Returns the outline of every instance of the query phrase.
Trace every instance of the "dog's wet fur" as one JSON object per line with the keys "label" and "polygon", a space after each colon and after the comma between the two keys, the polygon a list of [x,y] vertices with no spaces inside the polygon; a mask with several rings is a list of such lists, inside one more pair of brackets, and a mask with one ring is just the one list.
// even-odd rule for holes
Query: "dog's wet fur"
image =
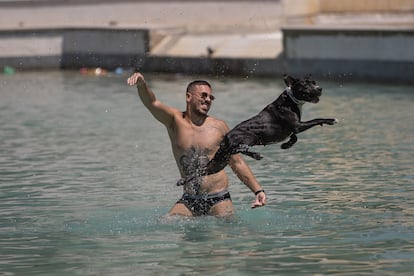
{"label": "dog's wet fur", "polygon": [[251,147],[257,145],[267,145],[281,142],[289,138],[287,142],[281,144],[281,149],[287,149],[293,146],[297,141],[297,134],[307,130],[315,126],[324,124],[333,125],[339,121],[334,118],[325,119],[319,118],[304,122],[301,121],[301,107],[305,102],[318,103],[322,92],[322,88],[316,84],[316,82],[307,77],[299,79],[286,75],[283,77],[287,87],[278,98],[253,117],[240,123],[227,133],[221,141],[220,146],[215,155],[201,171],[198,175],[190,175],[178,181],[177,185],[182,185],[204,175],[214,174],[225,168],[229,161],[231,155],[241,153],[249,156],[257,160],[263,159],[260,154],[251,150]]}

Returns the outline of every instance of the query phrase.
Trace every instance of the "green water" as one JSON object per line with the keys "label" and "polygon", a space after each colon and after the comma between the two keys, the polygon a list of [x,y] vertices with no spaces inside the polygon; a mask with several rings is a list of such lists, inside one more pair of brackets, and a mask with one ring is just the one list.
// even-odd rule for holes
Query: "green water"
{"label": "green water", "polygon": [[[258,148],[265,158],[257,161],[246,159],[268,195],[268,206],[253,210],[249,208],[253,196],[232,173],[230,190],[237,214],[230,220],[203,217],[194,219],[167,219],[163,217],[182,193],[175,185],[178,176],[165,128],[155,121],[139,101],[134,88],[125,85],[126,76],[83,76],[75,72],[36,72],[0,76],[0,275],[302,275],[410,275],[414,268],[414,111],[414,87],[363,83],[319,82],[324,89],[320,104],[305,104],[303,111],[305,120],[317,117],[337,117],[341,122],[334,126],[317,127],[299,135],[299,142],[292,148],[284,152],[277,145]],[[217,99],[211,111],[212,115],[225,119],[231,127],[253,115],[278,96],[284,87],[280,79],[230,79],[211,79]],[[172,106],[184,108],[184,90],[191,77],[151,75],[146,77],[159,98]]]}

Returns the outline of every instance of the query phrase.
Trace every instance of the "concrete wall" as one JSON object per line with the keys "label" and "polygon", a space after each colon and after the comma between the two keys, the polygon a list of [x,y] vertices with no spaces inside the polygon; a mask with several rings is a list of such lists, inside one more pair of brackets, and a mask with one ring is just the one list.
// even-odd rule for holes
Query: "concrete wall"
{"label": "concrete wall", "polygon": [[0,68],[7,65],[20,69],[64,68],[97,67],[114,68],[120,66],[124,66],[133,67],[140,63],[145,55],[149,50],[148,30],[125,30],[97,28],[91,29],[64,29],[43,29],[11,31],[0,31]]}
{"label": "concrete wall", "polygon": [[353,14],[370,13],[374,14],[377,13],[409,13],[414,11],[414,0],[348,0],[344,1],[332,0],[282,0],[284,22],[287,24],[293,24],[310,25],[314,24],[317,19],[317,16],[323,14],[340,14],[355,13]]}
{"label": "concrete wall", "polygon": [[289,17],[312,15],[319,13],[331,13],[364,12],[369,13],[388,12],[410,12],[414,11],[414,0],[348,0],[344,1],[332,0],[282,0],[284,14]]}
{"label": "concrete wall", "polygon": [[334,59],[368,60],[391,61],[414,62],[414,30],[408,29],[352,29],[338,28],[334,29],[324,28],[284,28],[284,43],[285,55],[289,58],[320,59]]}
{"label": "concrete wall", "polygon": [[412,81],[414,78],[414,50],[414,30],[401,28],[391,29],[353,29],[305,28],[287,28],[283,29],[283,44],[286,66],[289,71],[301,73],[310,73],[329,76],[350,75],[356,78],[382,79],[386,80],[405,81]]}
{"label": "concrete wall", "polygon": [[309,25],[314,23],[314,18],[319,12],[320,7],[319,6],[319,0],[283,0],[282,4],[284,20],[286,24],[305,24]]}
{"label": "concrete wall", "polygon": [[283,6],[283,11],[286,17],[287,16],[300,16],[316,14],[319,12],[319,1],[321,0],[283,0],[282,4]]}
{"label": "concrete wall", "polygon": [[319,11],[323,13],[340,12],[403,12],[414,11],[414,0],[348,0],[344,1],[332,0],[319,0]]}

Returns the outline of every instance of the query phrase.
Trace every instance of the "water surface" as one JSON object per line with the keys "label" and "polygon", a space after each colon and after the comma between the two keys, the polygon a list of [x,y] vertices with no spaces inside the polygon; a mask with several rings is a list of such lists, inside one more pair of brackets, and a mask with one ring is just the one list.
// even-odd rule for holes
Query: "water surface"
{"label": "water surface", "polygon": [[[413,86],[320,81],[325,91],[318,105],[306,104],[303,110],[304,120],[320,117],[337,117],[341,122],[334,126],[317,127],[299,135],[299,142],[292,148],[283,152],[277,145],[256,148],[264,155],[263,161],[245,159],[268,194],[268,206],[253,211],[249,207],[254,195],[229,171],[232,183],[230,188],[236,211],[235,218],[227,220],[206,217],[191,219],[168,219],[162,218],[182,193],[175,185],[178,176],[165,128],[154,119],[139,101],[134,88],[125,85],[126,76],[83,76],[75,72],[36,72],[0,77],[0,275],[182,275],[193,274],[234,275],[298,275],[321,274],[350,275],[409,275],[414,269],[414,174],[412,169],[414,149],[414,101]],[[212,83],[217,99],[211,111],[212,115],[225,119],[230,127],[253,115],[278,96],[284,87],[280,79],[213,79]],[[159,98],[170,105],[184,109],[184,90],[191,77],[147,75],[147,79]]]}

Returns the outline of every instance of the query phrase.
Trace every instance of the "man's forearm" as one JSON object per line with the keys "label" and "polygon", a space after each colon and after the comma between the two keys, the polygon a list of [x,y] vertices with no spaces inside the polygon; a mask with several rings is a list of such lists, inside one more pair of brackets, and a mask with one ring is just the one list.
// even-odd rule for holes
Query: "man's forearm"
{"label": "man's forearm", "polygon": [[147,85],[145,81],[146,80],[140,79],[137,83],[138,94],[141,100],[146,107],[149,107],[156,99],[155,95]]}
{"label": "man's forearm", "polygon": [[259,184],[250,168],[247,165],[241,158],[242,157],[237,157],[241,159],[234,162],[231,166],[233,170],[239,179],[254,193],[262,189],[261,185]]}

